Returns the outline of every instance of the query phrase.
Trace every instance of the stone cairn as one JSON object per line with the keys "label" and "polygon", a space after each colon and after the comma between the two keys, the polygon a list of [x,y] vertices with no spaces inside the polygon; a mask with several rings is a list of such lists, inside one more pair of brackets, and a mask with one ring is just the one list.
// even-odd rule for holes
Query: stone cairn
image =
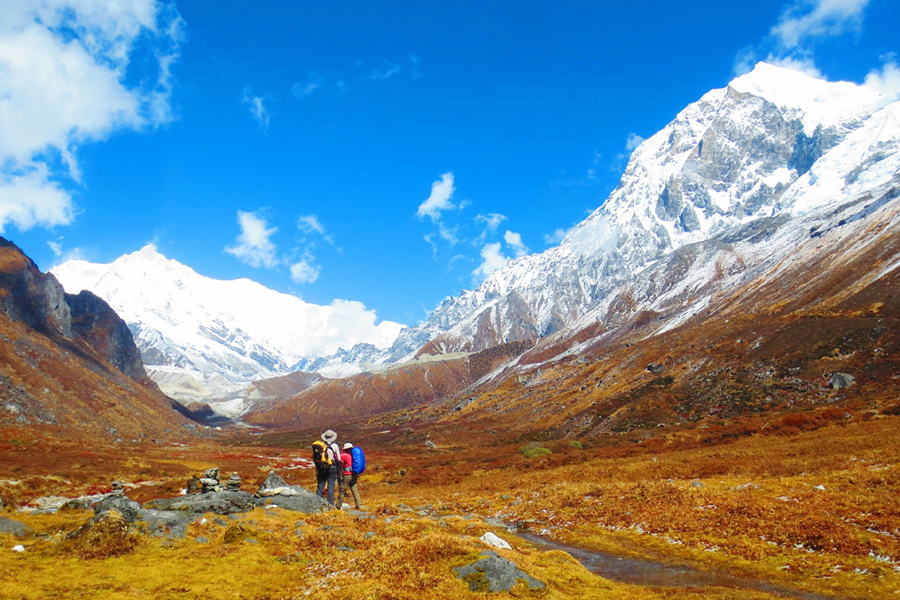
{"label": "stone cairn", "polygon": [[217,466],[209,469],[204,473],[204,477],[199,480],[201,487],[201,493],[209,493],[223,490],[219,480],[219,470]]}
{"label": "stone cairn", "polygon": [[229,478],[226,483],[226,490],[234,492],[240,491],[241,479],[237,472],[233,472]]}
{"label": "stone cairn", "polygon": [[111,484],[112,491],[110,495],[117,497],[124,497],[125,487],[123,483],[119,481],[112,481]]}

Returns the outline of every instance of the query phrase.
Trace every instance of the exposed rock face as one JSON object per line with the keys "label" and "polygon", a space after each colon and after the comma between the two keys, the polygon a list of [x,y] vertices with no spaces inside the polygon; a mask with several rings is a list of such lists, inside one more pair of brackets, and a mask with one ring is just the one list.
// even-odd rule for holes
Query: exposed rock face
{"label": "exposed rock face", "polygon": [[62,287],[53,275],[41,273],[35,263],[29,258],[13,243],[0,236],[0,310],[13,321],[20,322],[37,331],[46,335],[60,335],[68,338],[72,337],[70,310]]}
{"label": "exposed rock face", "polygon": [[102,300],[93,294],[85,291],[77,295],[65,294],[63,288],[52,274],[41,273],[35,263],[10,241],[0,238],[0,309],[13,321],[20,322],[47,336],[81,340],[98,355],[135,381],[147,385],[153,385],[146,373],[134,340],[125,322]]}
{"label": "exposed rock face", "polygon": [[66,294],[65,298],[70,310],[71,318],[71,329],[73,334],[83,340],[103,358],[112,364],[132,379],[146,385],[153,385],[146,372],[131,332],[125,322],[111,309],[107,303],[89,291],[85,290],[76,295]]}
{"label": "exposed rock face", "polygon": [[[135,347],[123,333],[124,323],[104,305],[97,304],[89,297],[72,297],[75,307],[74,328],[72,311],[60,286],[52,275],[40,273],[37,267],[16,245],[0,237],[0,408],[0,422],[17,426],[52,424],[60,436],[99,435],[101,439],[127,436],[169,438],[180,427],[192,428],[187,419],[172,410],[171,402],[142,374]],[[99,314],[92,314],[91,307],[99,309]]]}

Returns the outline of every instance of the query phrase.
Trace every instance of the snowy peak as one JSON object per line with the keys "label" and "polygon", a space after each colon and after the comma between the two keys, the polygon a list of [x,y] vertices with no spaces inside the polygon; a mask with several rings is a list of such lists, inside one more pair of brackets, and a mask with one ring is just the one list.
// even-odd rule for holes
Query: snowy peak
{"label": "snowy peak", "polygon": [[544,337],[572,324],[587,313],[618,298],[628,306],[635,305],[631,284],[656,265],[665,264],[678,249],[710,241],[730,244],[747,238],[762,239],[795,217],[882,184],[891,177],[894,127],[898,100],[854,84],[826,82],[792,70],[761,63],[752,72],[733,80],[729,86],[711,91],[679,113],[673,121],[634,150],[618,187],[595,212],[569,232],[560,246],[513,261],[494,273],[477,289],[436,310],[427,324],[453,323],[431,347],[446,352],[483,349],[484,344],[508,342],[530,336]]}
{"label": "snowy peak", "polygon": [[385,321],[376,325],[376,314],[358,302],[337,300],[328,306],[315,305],[290,295],[277,292],[247,279],[224,281],[207,278],[177,261],[166,258],[151,244],[138,251],[121,257],[110,264],[94,264],[83,261],[70,261],[51,270],[66,289],[75,292],[86,289],[106,300],[125,320],[133,332],[146,364],[166,369],[150,369],[172,378],[173,369],[191,377],[202,384],[229,382],[237,386],[261,378],[286,374],[301,360],[324,356],[360,343],[369,344],[376,348],[388,348],[394,341],[403,325]]}
{"label": "snowy peak", "polygon": [[806,134],[811,134],[817,126],[830,127],[852,123],[859,117],[867,115],[884,105],[887,98],[874,90],[848,82],[828,82],[797,71],[759,62],[752,71],[731,81],[729,87],[737,92],[757,96],[766,100],[786,111],[796,111],[804,122]]}

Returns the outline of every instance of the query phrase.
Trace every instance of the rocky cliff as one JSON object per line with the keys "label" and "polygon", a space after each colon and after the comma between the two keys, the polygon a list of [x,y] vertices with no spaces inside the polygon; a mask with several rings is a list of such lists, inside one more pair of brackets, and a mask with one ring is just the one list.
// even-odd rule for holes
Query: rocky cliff
{"label": "rocky cliff", "polygon": [[193,424],[175,410],[171,401],[161,393],[145,373],[136,347],[127,326],[106,303],[90,294],[66,295],[53,275],[41,273],[37,266],[14,244],[0,237],[0,409],[0,427],[37,427],[49,435],[78,438],[99,436],[110,440],[120,436],[141,437],[170,437],[195,431]]}

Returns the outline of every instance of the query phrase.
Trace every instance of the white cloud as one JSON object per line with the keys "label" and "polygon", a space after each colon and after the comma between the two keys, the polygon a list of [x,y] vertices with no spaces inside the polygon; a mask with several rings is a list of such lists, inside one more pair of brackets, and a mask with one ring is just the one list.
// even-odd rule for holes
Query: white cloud
{"label": "white cloud", "polygon": [[311,72],[308,79],[307,83],[304,84],[298,83],[293,86],[291,90],[292,93],[295,97],[300,98],[306,97],[322,87],[324,82],[322,78],[315,72]]}
{"label": "white cloud", "polygon": [[485,215],[480,214],[475,217],[476,222],[485,224],[487,233],[492,233],[496,231],[500,224],[507,220],[507,217],[498,213],[489,213]]}
{"label": "white cloud", "polygon": [[368,309],[361,302],[348,300],[336,299],[331,303],[327,317],[323,320],[310,319],[314,322],[321,322],[322,325],[317,332],[317,343],[321,345],[324,353],[333,353],[339,346],[348,349],[358,343],[371,343],[381,348],[389,346],[396,337],[402,327],[396,323],[388,321],[383,321],[376,326],[375,323],[377,319],[376,311]]}
{"label": "white cloud", "polygon": [[[80,144],[103,139],[116,129],[153,127],[173,119],[170,101],[173,82],[172,65],[177,61],[184,25],[175,8],[154,0],[137,0],[121,3],[93,0],[4,0],[0,18],[0,196],[0,227],[9,222],[21,228],[70,224],[74,213],[72,197],[59,180],[66,177],[79,184],[81,177],[75,149]],[[132,68],[131,54],[139,48],[148,50],[156,60],[148,65],[150,72],[127,77],[148,63]],[[143,82],[130,86],[126,79]]]}
{"label": "white cloud", "polygon": [[772,28],[771,33],[781,47],[789,50],[802,47],[810,38],[839,35],[849,30],[857,30],[861,25],[864,12],[868,4],[868,0],[797,0],[783,11],[777,25]]}
{"label": "white cloud", "polygon": [[321,269],[319,266],[313,265],[309,262],[308,258],[303,259],[295,264],[291,265],[290,270],[291,279],[297,283],[313,283],[318,279]]}
{"label": "white cloud", "polygon": [[238,211],[238,221],[242,230],[237,239],[237,245],[225,247],[225,252],[231,254],[244,263],[254,267],[275,268],[280,262],[276,256],[276,249],[270,238],[277,231],[276,227],[269,229],[266,221],[262,218],[251,212]]}
{"label": "white cloud", "polygon": [[330,245],[334,246],[335,242],[333,236],[327,232],[324,226],[316,215],[306,215],[300,217],[297,222],[298,228],[306,235],[317,234],[323,238]]}
{"label": "white cloud", "polygon": [[49,180],[49,172],[47,166],[37,162],[29,169],[15,173],[11,173],[4,169],[0,169],[0,233],[3,233],[7,224],[14,224],[21,232],[38,225],[46,226],[67,225],[74,219],[75,209],[68,192],[62,189],[59,184]]}
{"label": "white cloud", "polygon": [[508,246],[512,249],[515,256],[517,258],[524,256],[530,253],[530,249],[523,244],[520,234],[507,230],[504,235],[504,239]]}
{"label": "white cloud", "polygon": [[459,242],[458,233],[458,227],[450,227],[442,222],[438,222],[438,235],[452,246]]}
{"label": "white cloud", "polygon": [[47,244],[54,254],[53,268],[65,262],[72,260],[87,260],[84,251],[78,247],[65,251],[62,242],[64,238],[61,237],[56,240],[48,240]]}
{"label": "white cloud", "polygon": [[410,73],[413,78],[417,78],[421,77],[421,71],[420,66],[421,62],[421,58],[413,54],[409,54],[410,69]]}
{"label": "white cloud", "polygon": [[869,72],[865,79],[864,85],[881,93],[889,95],[891,94],[900,93],[900,71],[894,53],[883,57],[883,64],[880,70],[874,69]]}
{"label": "white cloud", "polygon": [[266,96],[253,96],[248,85],[244,87],[241,103],[247,105],[250,112],[257,124],[259,128],[264,130],[268,129],[272,115],[265,105]]}
{"label": "white cloud", "polygon": [[385,59],[382,64],[372,70],[367,79],[378,81],[385,80],[397,75],[401,72],[401,65],[393,63]]}
{"label": "white cloud", "polygon": [[626,151],[630,153],[634,151],[645,139],[641,136],[633,132],[628,134],[625,147]]}
{"label": "white cloud", "polygon": [[821,71],[816,66],[812,57],[777,57],[770,54],[766,61],[771,64],[801,72],[818,79],[823,79],[825,78]]}
{"label": "white cloud", "polygon": [[545,234],[544,239],[545,243],[549,245],[557,245],[562,242],[568,232],[562,228],[558,228],[551,234]]}
{"label": "white cloud", "polygon": [[431,193],[428,199],[418,207],[417,216],[421,218],[428,216],[434,221],[439,220],[441,211],[455,209],[454,204],[450,201],[455,190],[453,173],[449,172],[442,175],[440,181],[433,182]]}
{"label": "white cloud", "polygon": [[510,261],[509,257],[502,254],[500,242],[485,244],[480,253],[482,258],[482,262],[473,272],[473,278],[478,281],[482,281],[488,277],[491,273],[503,267]]}

